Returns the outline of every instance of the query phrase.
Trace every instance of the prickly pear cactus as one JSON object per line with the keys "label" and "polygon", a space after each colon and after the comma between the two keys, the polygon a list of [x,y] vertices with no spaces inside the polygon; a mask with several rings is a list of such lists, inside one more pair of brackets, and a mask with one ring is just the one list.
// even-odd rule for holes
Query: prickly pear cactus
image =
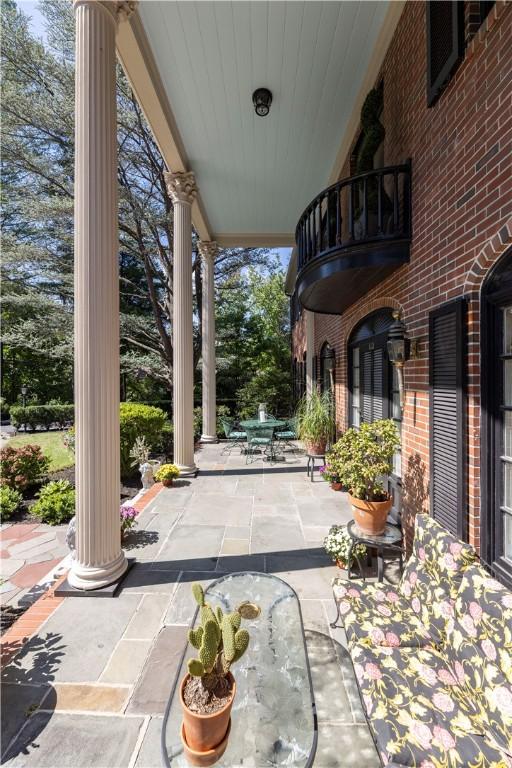
{"label": "prickly pear cactus", "polygon": [[200,609],[201,625],[195,629],[190,629],[188,633],[188,639],[190,643],[198,652],[198,658],[193,658],[188,661],[188,670],[191,676],[202,678],[203,685],[211,691],[215,688],[220,678],[225,676],[229,673],[231,665],[240,659],[248,648],[250,639],[249,632],[245,629],[240,628],[242,617],[238,610],[225,614],[219,606],[213,611],[209,604],[205,602],[204,592],[200,584],[194,583],[192,587],[193,595]]}

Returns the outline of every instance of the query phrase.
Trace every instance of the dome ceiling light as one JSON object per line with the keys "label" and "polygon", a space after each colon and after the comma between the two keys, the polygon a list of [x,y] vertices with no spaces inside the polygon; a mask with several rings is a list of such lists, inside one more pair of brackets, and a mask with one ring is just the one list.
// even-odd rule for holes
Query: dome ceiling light
{"label": "dome ceiling light", "polygon": [[266,88],[258,88],[253,92],[252,98],[256,114],[261,117],[266,117],[269,113],[272,100],[272,93]]}

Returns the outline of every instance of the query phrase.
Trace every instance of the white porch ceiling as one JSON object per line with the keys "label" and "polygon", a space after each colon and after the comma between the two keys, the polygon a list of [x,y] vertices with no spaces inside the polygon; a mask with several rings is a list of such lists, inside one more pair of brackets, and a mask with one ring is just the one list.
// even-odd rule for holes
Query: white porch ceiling
{"label": "white porch ceiling", "polygon": [[[388,0],[284,2],[279,0],[242,2],[171,0],[144,0],[137,8],[187,156],[189,168],[195,172],[202,202],[213,237],[226,241],[241,234],[284,236],[282,244],[293,231],[304,206],[327,185],[388,9]],[[270,88],[274,99],[268,118],[256,117],[251,95],[257,86]]]}

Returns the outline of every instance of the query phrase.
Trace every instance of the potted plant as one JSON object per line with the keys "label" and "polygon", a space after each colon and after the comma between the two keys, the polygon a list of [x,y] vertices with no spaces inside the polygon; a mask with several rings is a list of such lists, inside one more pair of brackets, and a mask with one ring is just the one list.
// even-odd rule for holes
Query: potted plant
{"label": "potted plant", "polygon": [[167,487],[172,487],[174,479],[178,478],[180,473],[178,467],[173,464],[163,464],[158,469],[155,474],[155,478],[158,482],[162,482],[163,485]]}
{"label": "potted plant", "polygon": [[339,460],[336,454],[331,450],[326,457],[326,462],[324,466],[319,468],[322,475],[323,479],[329,482],[331,488],[335,491],[341,491],[344,487],[341,478],[341,469],[339,466]]}
{"label": "potted plant", "polygon": [[148,489],[154,484],[154,476],[160,465],[160,461],[149,459],[150,449],[144,436],[138,436],[135,441],[130,452],[130,456],[133,460],[131,464],[134,467],[138,465],[144,491]]}
{"label": "potted plant", "polygon": [[327,391],[320,394],[315,388],[309,396],[303,397],[299,402],[296,413],[296,428],[298,438],[304,442],[308,454],[317,455],[325,455],[326,445],[334,430],[333,407],[331,394]]}
{"label": "potted plant", "polygon": [[137,511],[134,507],[127,505],[121,505],[120,510],[120,516],[121,538],[122,540],[125,539],[130,530],[136,525],[136,519],[138,515]]}
{"label": "potted plant", "polygon": [[393,457],[400,444],[400,438],[394,423],[390,418],[369,423],[363,423],[359,429],[351,428],[346,431],[333,447],[332,452],[337,456],[341,482],[349,489],[349,498],[356,523],[364,533],[375,535],[381,534],[384,530],[388,514],[393,501],[384,489],[385,478],[391,474]]}
{"label": "potted plant", "polygon": [[230,667],[243,656],[249,644],[248,630],[240,628],[242,616],[238,610],[224,615],[220,606],[214,611],[206,601],[201,584],[193,583],[192,590],[194,597],[200,608],[201,625],[188,631],[188,639],[192,646],[198,650],[198,658],[188,659],[188,673],[181,682],[180,697],[183,713],[181,736],[187,760],[193,765],[209,766],[221,757],[226,748],[229,736],[231,710],[236,691],[236,684]]}
{"label": "potted plant", "polygon": [[327,554],[337,565],[340,569],[349,570],[355,558],[363,557],[366,553],[366,546],[361,543],[355,544],[352,549],[349,563],[349,553],[350,547],[353,541],[348,533],[345,525],[332,525],[328,534],[324,540],[324,548]]}

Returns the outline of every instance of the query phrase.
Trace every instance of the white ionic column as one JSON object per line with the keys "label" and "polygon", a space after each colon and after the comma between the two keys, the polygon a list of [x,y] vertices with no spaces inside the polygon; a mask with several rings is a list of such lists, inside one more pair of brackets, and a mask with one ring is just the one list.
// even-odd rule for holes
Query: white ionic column
{"label": "white ionic column", "polygon": [[165,172],[168,193],[173,203],[173,389],[174,439],[174,461],[183,476],[193,474],[197,471],[194,460],[193,397],[194,384],[193,367],[193,314],[192,291],[192,237],[191,206],[197,193],[194,174],[190,172]]}
{"label": "white ionic column", "polygon": [[215,301],[214,270],[215,258],[218,250],[217,243],[213,241],[199,241],[198,248],[202,261],[202,297],[203,301],[202,306],[202,431],[201,442],[208,443],[217,443],[216,428],[216,363],[215,340]]}
{"label": "white ionic column", "polygon": [[[121,544],[119,510],[120,502],[119,365],[119,313],[116,103],[116,58],[115,39],[119,7],[117,3],[102,3],[91,0],[75,0],[76,34],[75,173],[75,383],[76,463],[76,551],[68,582],[75,588],[93,590],[113,583],[126,571],[127,563]],[[127,15],[130,4],[122,3],[122,14]]]}
{"label": "white ionic column", "polygon": [[308,310],[304,310],[305,314],[306,336],[306,393],[308,397],[312,394],[314,385],[313,378],[313,367],[314,345],[314,313]]}

